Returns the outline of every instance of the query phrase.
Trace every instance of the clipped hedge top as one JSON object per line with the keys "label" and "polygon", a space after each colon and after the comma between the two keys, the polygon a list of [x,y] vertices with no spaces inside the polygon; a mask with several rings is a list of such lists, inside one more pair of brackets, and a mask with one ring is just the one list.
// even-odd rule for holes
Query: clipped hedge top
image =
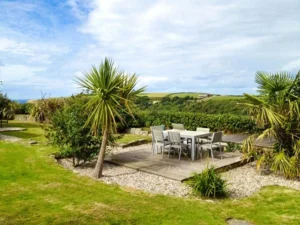
{"label": "clipped hedge top", "polygon": [[167,126],[167,127],[171,127],[171,123],[182,123],[187,129],[192,130],[196,130],[197,127],[208,127],[214,131],[221,130],[227,132],[242,132],[253,133],[257,131],[257,128],[255,122],[247,116],[236,115],[230,114],[209,114],[201,113],[179,112],[170,112],[160,111],[156,112],[154,111],[148,112],[150,111],[145,111],[140,113],[140,114],[144,121],[146,126],[159,125],[163,124]]}

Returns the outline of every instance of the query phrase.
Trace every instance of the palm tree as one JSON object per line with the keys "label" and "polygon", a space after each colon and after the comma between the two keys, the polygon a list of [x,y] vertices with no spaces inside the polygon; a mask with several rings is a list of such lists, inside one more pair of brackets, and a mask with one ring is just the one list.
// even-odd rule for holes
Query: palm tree
{"label": "palm tree", "polygon": [[[299,171],[298,159],[300,143],[300,116],[299,112],[300,100],[298,93],[299,91],[300,71],[294,76],[286,72],[282,72],[273,74],[269,74],[265,72],[259,71],[256,74],[255,80],[258,85],[259,96],[244,94],[244,95],[248,101],[247,103],[241,103],[241,105],[245,106],[249,113],[256,122],[261,131],[258,135],[258,139],[262,139],[266,137],[271,137],[275,139],[276,143],[274,147],[275,154],[271,158],[271,167],[274,171],[278,171],[289,177],[295,177]],[[244,142],[244,151],[254,153],[253,136]],[[260,163],[266,160],[267,155],[264,155],[258,162]]]}
{"label": "palm tree", "polygon": [[78,78],[77,83],[83,88],[87,90],[91,93],[90,98],[86,106],[92,112],[88,118],[86,125],[91,124],[92,133],[97,136],[99,129],[102,129],[102,141],[94,173],[95,178],[100,178],[102,174],[103,165],[106,147],[108,142],[109,135],[114,132],[116,132],[117,123],[116,122],[116,118],[123,123],[126,123],[119,112],[124,111],[131,116],[134,109],[134,100],[138,94],[142,93],[145,88],[135,89],[137,82],[137,75],[127,75],[117,69],[112,60],[106,58],[100,65],[99,68],[93,67],[91,71],[85,74],[84,78]]}

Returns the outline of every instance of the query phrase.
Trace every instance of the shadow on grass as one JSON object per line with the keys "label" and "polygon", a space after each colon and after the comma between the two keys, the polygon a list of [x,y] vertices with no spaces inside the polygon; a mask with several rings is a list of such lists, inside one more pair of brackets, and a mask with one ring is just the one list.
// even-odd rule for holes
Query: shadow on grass
{"label": "shadow on grass", "polygon": [[28,128],[41,128],[47,125],[40,123],[27,122],[11,121],[9,119],[8,124],[4,124],[3,128],[4,127],[13,127]]}
{"label": "shadow on grass", "polygon": [[25,139],[30,139],[40,137],[42,136],[34,133],[29,132],[25,132],[27,133],[20,131],[5,131],[7,132],[2,132],[2,134],[10,136],[12,136]]}

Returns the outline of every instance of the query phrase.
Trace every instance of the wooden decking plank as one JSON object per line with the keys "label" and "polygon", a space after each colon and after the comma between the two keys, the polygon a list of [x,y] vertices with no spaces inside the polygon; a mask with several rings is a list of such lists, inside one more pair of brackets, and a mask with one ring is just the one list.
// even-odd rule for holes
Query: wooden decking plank
{"label": "wooden decking plank", "polygon": [[200,160],[192,161],[185,158],[179,161],[178,156],[171,155],[169,159],[167,155],[163,158],[161,154],[157,154],[153,155],[150,147],[148,148],[144,147],[133,151],[122,152],[112,155],[106,157],[105,160],[110,162],[131,168],[168,178],[181,181],[191,176],[192,172],[200,172],[204,170],[207,166],[213,164],[217,168],[219,168],[236,162],[242,158],[234,153],[232,158],[219,159],[215,159],[213,163],[211,159],[205,160]]}

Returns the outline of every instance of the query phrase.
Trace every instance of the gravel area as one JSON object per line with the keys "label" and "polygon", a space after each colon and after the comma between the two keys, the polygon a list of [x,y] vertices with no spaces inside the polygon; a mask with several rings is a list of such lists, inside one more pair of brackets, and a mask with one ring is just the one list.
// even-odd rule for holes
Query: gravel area
{"label": "gravel area", "polygon": [[[118,184],[118,185],[135,189],[141,190],[155,194],[161,194],[182,197],[190,197],[192,192],[191,188],[181,182],[140,171],[122,166],[109,163],[105,163],[103,170],[103,177],[99,179],[108,184]],[[223,178],[228,181],[228,190],[231,198],[240,198],[252,195],[254,192],[258,191],[261,187],[271,185],[277,185],[284,186],[300,190],[300,181],[287,180],[282,177],[273,174],[269,175],[261,175],[256,170],[255,162],[253,162],[223,173],[222,174]],[[81,175],[92,177],[93,170],[96,162],[89,163],[83,166],[74,168],[70,159],[64,159],[59,161],[63,166]],[[117,148],[111,149],[111,154],[115,154],[127,151],[133,151],[142,147],[149,147],[152,145],[148,144],[145,146],[134,146],[126,148]]]}
{"label": "gravel area", "polygon": [[255,162],[253,162],[226,172],[222,174],[224,178],[228,181],[228,187],[231,197],[238,198],[249,196],[260,189],[262,186],[276,185],[288,187],[300,190],[300,180],[288,180],[280,176],[276,176],[275,174],[266,175],[262,175],[256,170],[256,166]]}
{"label": "gravel area", "polygon": [[[178,181],[173,180],[155,175],[139,171],[129,168],[122,166],[115,165],[110,163],[105,163],[103,170],[103,177],[99,179],[108,184],[117,184],[126,187],[145,191],[151,193],[156,194],[173,195],[171,196],[185,197],[189,196],[191,191],[190,187]],[[84,166],[74,168],[70,159],[64,159],[59,161],[63,166],[74,171],[76,173],[83,175],[92,177],[93,172],[95,163],[91,163]]]}

